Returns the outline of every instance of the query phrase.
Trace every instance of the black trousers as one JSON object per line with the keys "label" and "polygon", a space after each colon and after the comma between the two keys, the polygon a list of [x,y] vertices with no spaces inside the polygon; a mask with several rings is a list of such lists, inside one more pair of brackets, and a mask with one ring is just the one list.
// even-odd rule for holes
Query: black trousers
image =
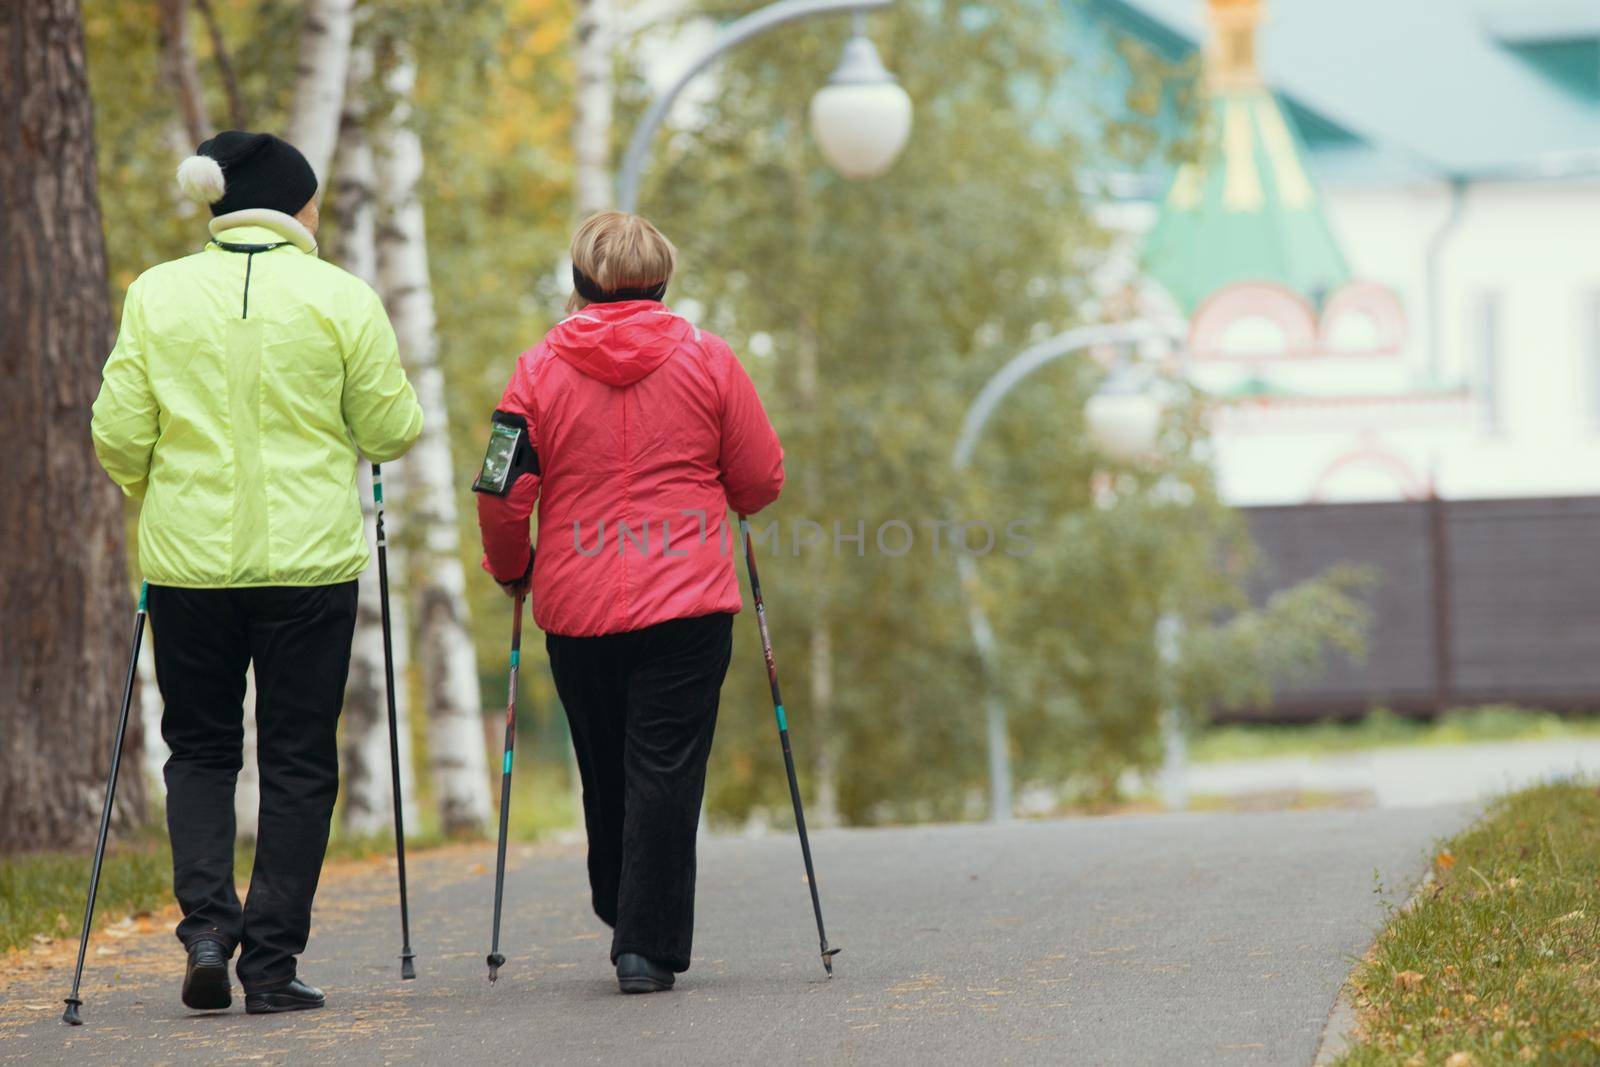
{"label": "black trousers", "polygon": [[546,636],[555,684],[568,716],[582,782],[592,900],[597,915],[614,929],[611,960],[631,951],[681,973],[689,968],[693,930],[697,829],[721,688],[731,656],[732,615],[717,614],[665,622],[636,631],[596,637]]}
{"label": "black trousers", "polygon": [[[243,945],[236,971],[247,992],[271,990],[295,978],[297,956],[304,950],[338,787],[337,723],[343,700],[356,613],[357,582],[325,586],[202,589],[150,586],[148,603],[158,683],[165,704],[161,732],[172,753],[165,766],[168,824],[174,862],[174,891],[184,914],[176,933],[186,946],[200,938],[217,939],[229,949]],[[242,908],[234,887],[235,785],[242,763],[242,708],[248,666],[254,661],[260,801],[257,845],[247,902]]]}

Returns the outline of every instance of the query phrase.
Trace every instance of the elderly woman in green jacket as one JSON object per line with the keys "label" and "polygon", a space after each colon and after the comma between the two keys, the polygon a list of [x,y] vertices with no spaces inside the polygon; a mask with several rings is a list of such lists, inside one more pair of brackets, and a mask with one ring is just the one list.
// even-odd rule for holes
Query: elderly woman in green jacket
{"label": "elderly woman in green jacket", "polygon": [[[164,769],[176,895],[184,915],[176,931],[189,955],[182,1000],[193,1009],[220,1009],[231,1005],[228,961],[239,947],[237,971],[251,1014],[321,1007],[324,994],[298,979],[295,958],[304,950],[338,784],[336,735],[355,622],[357,577],[370,561],[357,490],[358,452],[377,463],[399,458],[420,435],[423,415],[398,358],[395,336],[377,296],[364,282],[316,257],[317,177],[298,150],[272,135],[228,131],[206,142],[177,172],[184,194],[211,206],[210,240],[200,252],[147,270],[128,289],[118,338],[93,413],[93,437],[102,466],[127,494],[140,500],[139,565],[148,583],[157,678],[164,703],[161,732],[172,753]],[[243,908],[234,890],[234,788],[242,760],[242,709],[246,671],[254,662],[261,797],[255,866]]]}

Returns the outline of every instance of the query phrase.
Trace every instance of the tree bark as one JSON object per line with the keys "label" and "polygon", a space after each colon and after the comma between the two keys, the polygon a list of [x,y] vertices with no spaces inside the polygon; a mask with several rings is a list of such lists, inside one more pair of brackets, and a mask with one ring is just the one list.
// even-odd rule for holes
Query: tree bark
{"label": "tree bark", "polygon": [[[343,717],[343,826],[356,835],[380,834],[391,826],[393,805],[378,576],[375,563],[360,575],[359,605]],[[359,41],[352,46],[335,159],[339,171],[333,210],[340,230],[335,252],[342,267],[377,287],[375,171],[367,128],[372,71],[371,47]],[[404,818],[409,826],[416,826],[408,695],[403,672],[397,677],[396,704]],[[409,663],[406,598],[398,587],[391,595],[392,648],[397,666]],[[391,582],[405,575],[399,559],[395,503],[400,499],[398,479],[390,479],[386,517]],[[361,468],[362,502],[368,531],[374,528],[370,470],[364,462]]]}
{"label": "tree bark", "polygon": [[423,436],[399,467],[416,533],[411,540],[418,643],[428,721],[428,760],[443,829],[450,834],[482,831],[491,816],[487,768],[481,725],[482,705],[474,648],[468,627],[464,573],[459,552],[455,472],[449,449],[449,420],[439,356],[420,187],[423,147],[411,123],[415,65],[403,43],[396,43],[385,83],[395,108],[381,128],[376,156],[380,211],[377,246],[381,289],[424,414]]}
{"label": "tree bark", "polygon": [[158,36],[160,49],[162,78],[176,98],[187,143],[186,155],[211,136],[212,129],[189,29],[187,0],[160,0],[158,7]]}
{"label": "tree bark", "polygon": [[297,74],[297,88],[285,137],[301,151],[323,184],[339,137],[354,21],[354,0],[307,0],[304,6]]}
{"label": "tree bark", "polygon": [[580,216],[587,216],[614,206],[610,158],[613,117],[612,13],[610,0],[579,0],[574,22],[576,86],[573,130],[575,203]]}
{"label": "tree bark", "polygon": [[[0,231],[7,259],[0,287],[0,417],[0,500],[0,605],[0,851],[83,846],[95,836],[118,715],[133,615],[124,551],[122,498],[96,462],[87,428],[102,366],[113,339],[81,16],[77,0],[31,0],[0,5],[0,190]],[[143,781],[137,770],[120,779],[117,821],[124,825],[143,814]],[[132,768],[140,766],[135,714],[124,756]]]}

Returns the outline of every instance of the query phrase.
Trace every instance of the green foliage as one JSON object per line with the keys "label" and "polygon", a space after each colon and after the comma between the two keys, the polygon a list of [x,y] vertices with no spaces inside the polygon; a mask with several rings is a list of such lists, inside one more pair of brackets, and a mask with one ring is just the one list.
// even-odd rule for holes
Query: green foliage
{"label": "green foliage", "polygon": [[1436,883],[1424,888],[1411,905],[1397,912],[1351,980],[1360,1026],[1357,1044],[1337,1062],[1344,1067],[1383,1064],[1574,1064],[1600,1061],[1600,792],[1592,784],[1568,783],[1535,788],[1500,800],[1482,821],[1446,844],[1435,859]]}
{"label": "green foliage", "polygon": [[1130,34],[1118,37],[1114,48],[1129,82],[1122,101],[1123,109],[1103,117],[1104,140],[1112,158],[1134,167],[1143,167],[1159,160],[1171,166],[1196,157],[1207,131],[1200,87],[1200,67],[1198,54],[1179,60],[1168,60]]}
{"label": "green foliage", "polygon": [[1181,686],[1188,703],[1236,708],[1269,701],[1272,681],[1320,672],[1330,646],[1357,658],[1363,653],[1371,611],[1359,597],[1375,580],[1369,569],[1340,564],[1316,578],[1274,593],[1261,606],[1243,609],[1221,624],[1197,629],[1185,657]]}

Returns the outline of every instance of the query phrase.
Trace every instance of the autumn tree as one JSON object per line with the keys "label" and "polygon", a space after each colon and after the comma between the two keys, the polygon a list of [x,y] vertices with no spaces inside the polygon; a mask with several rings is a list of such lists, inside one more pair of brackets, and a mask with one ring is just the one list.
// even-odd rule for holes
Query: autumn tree
{"label": "autumn tree", "polygon": [[[7,262],[0,277],[0,377],[8,384],[0,401],[0,490],[8,504],[0,513],[0,599],[0,767],[0,851],[76,844],[93,838],[115,730],[132,612],[125,563],[121,496],[96,463],[88,429],[101,364],[113,341],[95,152],[95,137],[78,0],[32,0],[0,7],[0,169],[0,222]],[[119,799],[125,820],[139,813],[143,792],[138,774],[126,775]]]}

